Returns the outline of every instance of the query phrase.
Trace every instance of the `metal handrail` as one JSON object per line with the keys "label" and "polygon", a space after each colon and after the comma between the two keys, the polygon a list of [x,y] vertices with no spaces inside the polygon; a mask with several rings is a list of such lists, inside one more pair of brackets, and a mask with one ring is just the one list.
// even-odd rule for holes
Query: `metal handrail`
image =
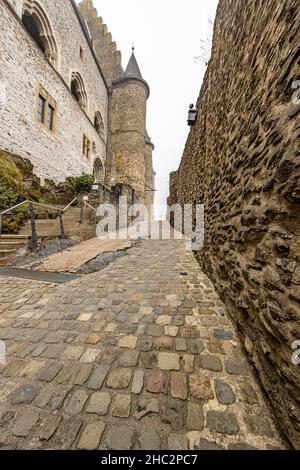
{"label": "metal handrail", "polygon": [[44,207],[55,211],[57,212],[61,212],[62,211],[61,209],[57,207],[44,204],[30,201],[27,201],[32,204],[40,207]]}
{"label": "metal handrail", "polygon": [[[2,217],[10,213],[14,210],[19,208],[26,204],[29,204],[29,212],[32,228],[32,238],[31,236],[32,244],[33,249],[37,247],[37,236],[35,222],[36,217],[33,208],[34,205],[40,207],[44,207],[48,209],[53,210],[58,213],[58,217],[60,222],[61,234],[61,238],[63,239],[65,238],[65,234],[63,220],[63,216],[70,207],[76,202],[78,202],[78,198],[76,197],[64,208],[62,209],[54,206],[27,200],[24,201],[1,212],[0,213],[0,239],[2,234]],[[88,203],[81,201],[80,204],[81,211],[80,218],[80,225],[83,221],[83,211],[84,205],[89,208],[96,212],[96,209]]]}
{"label": "metal handrail", "polygon": [[90,203],[85,202],[84,201],[84,205],[88,207],[94,211],[96,212],[98,210],[89,204]]}
{"label": "metal handrail", "polygon": [[73,199],[74,200],[70,202],[62,211],[64,213],[70,208],[75,201],[78,201],[78,198],[77,197]]}
{"label": "metal handrail", "polygon": [[79,201],[75,197],[66,207],[62,209],[54,206],[36,202],[34,201],[26,200],[5,210],[0,212],[0,238],[2,234],[2,220],[4,216],[10,213],[14,210],[19,208],[27,204],[29,205],[29,210],[30,218],[32,226],[32,246],[35,247],[37,246],[37,237],[35,225],[35,215],[33,210],[33,206],[43,207],[48,209],[53,210],[58,213],[58,217],[60,222],[61,232],[61,236],[63,240],[65,237],[64,227],[63,220],[63,216],[69,208],[73,205],[75,201]]}
{"label": "metal handrail", "polygon": [[0,217],[7,214],[16,209],[26,204],[26,203],[31,204],[42,207],[48,208],[57,212],[61,212],[63,213],[67,211],[76,200],[77,202],[77,198],[75,198],[63,209],[61,209],[57,207],[41,203],[36,202],[34,201],[26,200],[20,203],[5,210],[0,212]]}
{"label": "metal handrail", "polygon": [[12,210],[16,209],[29,202],[30,201],[27,200],[23,201],[23,202],[11,207],[10,208],[5,210],[1,212],[0,213],[0,217],[1,217],[6,214],[12,211]]}

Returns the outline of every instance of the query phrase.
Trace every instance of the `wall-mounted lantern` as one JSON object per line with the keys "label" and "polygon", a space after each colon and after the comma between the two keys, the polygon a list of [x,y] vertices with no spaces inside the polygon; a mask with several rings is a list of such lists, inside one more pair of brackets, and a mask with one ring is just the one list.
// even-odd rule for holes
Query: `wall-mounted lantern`
{"label": "wall-mounted lantern", "polygon": [[197,111],[193,104],[191,104],[189,108],[188,117],[188,124],[191,128],[192,127],[196,124],[197,118]]}

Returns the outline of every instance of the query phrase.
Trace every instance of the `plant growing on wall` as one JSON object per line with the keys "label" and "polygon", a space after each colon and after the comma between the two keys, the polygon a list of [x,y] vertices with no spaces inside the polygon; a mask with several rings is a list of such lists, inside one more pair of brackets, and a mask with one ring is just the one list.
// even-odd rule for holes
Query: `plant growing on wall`
{"label": "plant growing on wall", "polygon": [[0,209],[6,209],[12,206],[22,200],[26,198],[26,193],[24,185],[22,179],[22,175],[9,155],[3,152],[0,152]]}
{"label": "plant growing on wall", "polygon": [[[10,155],[0,150],[0,211],[7,209],[17,204],[27,198],[27,194],[22,175]],[[3,233],[18,233],[18,231],[27,218],[26,208],[23,207],[6,216],[5,216],[2,222],[2,227]]]}
{"label": "plant growing on wall", "polygon": [[83,172],[80,176],[76,177],[74,181],[74,185],[75,193],[78,194],[89,193],[91,192],[94,181],[93,175],[89,175]]}

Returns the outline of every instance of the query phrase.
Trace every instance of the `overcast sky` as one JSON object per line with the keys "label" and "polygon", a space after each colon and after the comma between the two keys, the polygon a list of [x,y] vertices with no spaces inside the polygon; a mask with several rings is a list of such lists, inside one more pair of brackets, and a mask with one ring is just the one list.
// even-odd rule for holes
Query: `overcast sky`
{"label": "overcast sky", "polygon": [[196,102],[199,93],[205,70],[205,56],[199,62],[193,58],[202,55],[202,44],[211,36],[212,26],[209,20],[214,20],[218,0],[93,0],[98,12],[103,19],[122,53],[124,67],[126,67],[131,51],[134,42],[136,55],[143,77],[149,82],[151,93],[148,104],[147,129],[155,145],[154,160],[154,168],[157,174],[156,181],[156,204],[164,204],[168,193],[168,174],[178,167],[189,129],[187,125],[187,115],[189,104]]}

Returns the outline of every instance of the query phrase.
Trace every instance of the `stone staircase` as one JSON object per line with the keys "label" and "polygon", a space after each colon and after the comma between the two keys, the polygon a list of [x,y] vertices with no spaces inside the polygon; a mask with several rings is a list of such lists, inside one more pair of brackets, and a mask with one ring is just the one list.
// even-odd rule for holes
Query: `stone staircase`
{"label": "stone staircase", "polygon": [[[80,216],[80,208],[70,208],[63,217],[65,236],[67,238],[79,239],[81,242],[96,237],[96,227],[92,220],[93,211],[88,208],[84,209],[83,223],[79,224]],[[30,242],[31,234],[31,224],[30,220],[22,227],[18,235],[2,235],[0,238],[0,267],[4,267],[18,257],[25,254]],[[49,239],[61,238],[61,231],[59,219],[36,219],[36,229],[38,238]]]}
{"label": "stone staircase", "polygon": [[[82,241],[90,239],[96,236],[96,227],[92,220],[93,211],[88,208],[84,209],[83,223],[79,224],[80,218],[80,208],[74,207],[76,208],[70,208],[63,217],[64,229],[66,238],[80,239]],[[61,231],[59,218],[55,219],[36,219],[36,229],[38,237],[49,238],[61,238]],[[31,223],[29,220],[21,230],[20,235],[31,236]]]}
{"label": "stone staircase", "polygon": [[25,255],[30,239],[30,237],[26,235],[2,235],[0,238],[0,267],[6,266],[7,264],[11,262],[19,255]]}

